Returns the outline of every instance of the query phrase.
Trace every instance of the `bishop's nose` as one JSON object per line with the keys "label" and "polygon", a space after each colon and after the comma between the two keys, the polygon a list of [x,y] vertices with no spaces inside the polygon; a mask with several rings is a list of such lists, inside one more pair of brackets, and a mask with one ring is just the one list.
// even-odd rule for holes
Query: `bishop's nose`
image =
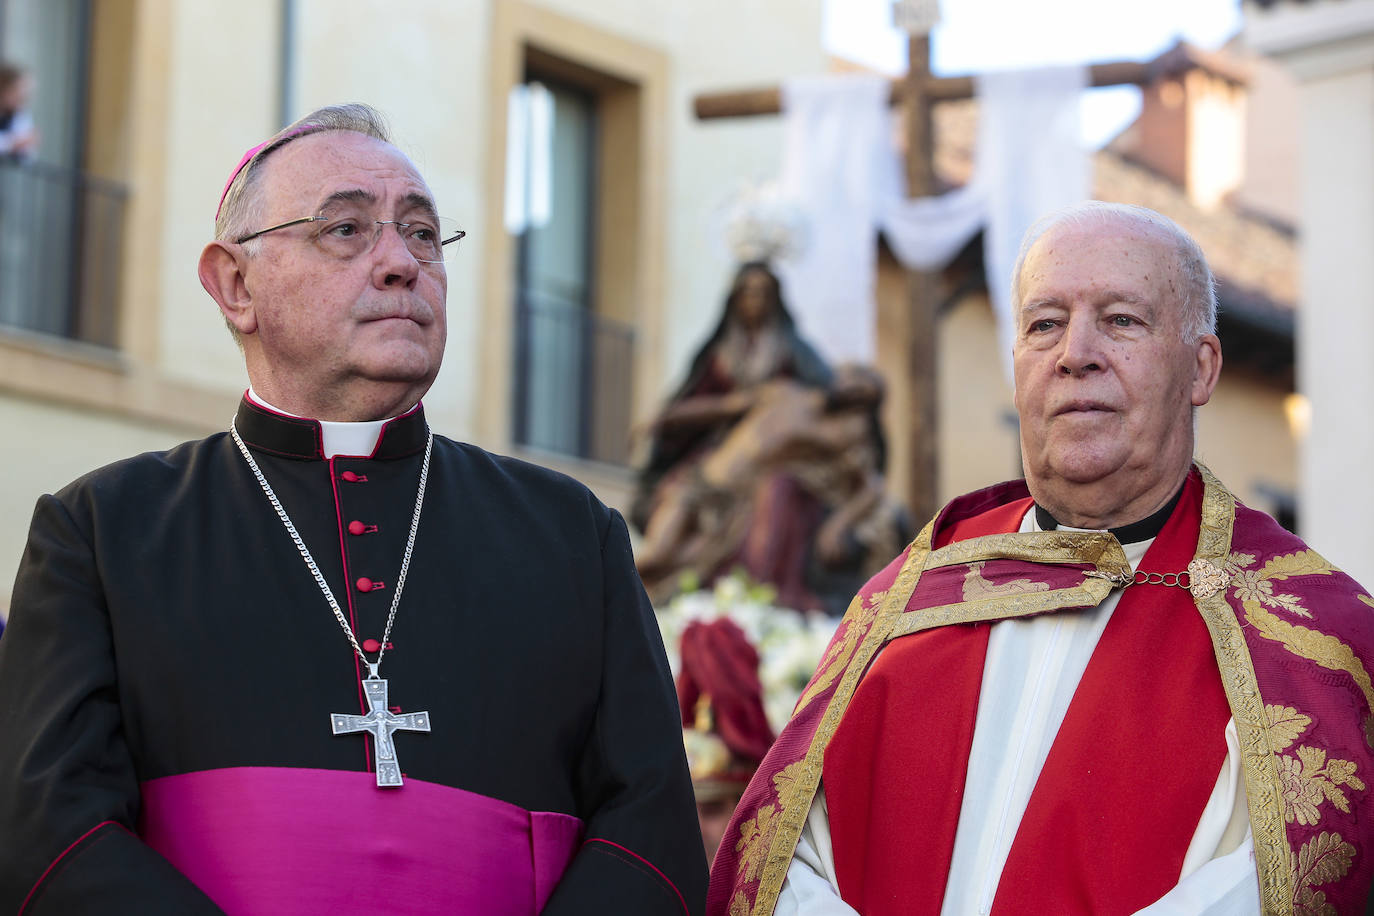
{"label": "bishop's nose", "polygon": [[378,226],[379,234],[371,252],[373,259],[373,282],[377,288],[384,289],[402,286],[407,289],[414,289],[420,273],[420,264],[409,250],[396,225],[390,222]]}

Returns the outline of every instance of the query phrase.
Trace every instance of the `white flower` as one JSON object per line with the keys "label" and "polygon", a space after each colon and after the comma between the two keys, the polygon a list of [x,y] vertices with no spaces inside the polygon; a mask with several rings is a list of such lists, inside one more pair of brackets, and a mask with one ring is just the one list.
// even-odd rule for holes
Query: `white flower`
{"label": "white flower", "polygon": [[746,596],[746,589],[745,584],[739,576],[727,576],[719,579],[716,584],[714,591],[714,596],[717,606],[726,608],[742,603]]}

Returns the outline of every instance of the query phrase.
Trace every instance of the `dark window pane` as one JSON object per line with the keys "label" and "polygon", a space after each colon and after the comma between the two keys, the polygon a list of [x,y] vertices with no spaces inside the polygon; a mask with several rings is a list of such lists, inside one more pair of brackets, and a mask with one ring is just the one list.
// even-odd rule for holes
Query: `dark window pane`
{"label": "dark window pane", "polygon": [[522,444],[594,460],[622,463],[626,462],[633,330],[596,314],[594,304],[597,108],[595,96],[555,81],[532,79],[517,89],[510,105],[510,183],[507,192],[507,226],[519,236],[516,284],[515,439]]}

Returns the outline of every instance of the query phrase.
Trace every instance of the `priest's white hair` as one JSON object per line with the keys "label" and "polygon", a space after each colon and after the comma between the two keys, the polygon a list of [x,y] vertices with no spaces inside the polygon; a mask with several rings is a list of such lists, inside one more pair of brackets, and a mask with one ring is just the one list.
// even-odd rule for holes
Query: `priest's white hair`
{"label": "priest's white hair", "polygon": [[1217,301],[1215,280],[1200,246],[1174,221],[1148,208],[1127,204],[1086,200],[1050,213],[1031,226],[1024,236],[1012,276],[1011,293],[1012,314],[1017,314],[1021,308],[1020,285],[1022,268],[1027,255],[1036,242],[1050,231],[1064,225],[1080,227],[1116,223],[1156,231],[1164,235],[1174,243],[1175,266],[1181,280],[1181,333],[1185,343],[1194,344],[1205,334],[1215,334],[1217,321]]}

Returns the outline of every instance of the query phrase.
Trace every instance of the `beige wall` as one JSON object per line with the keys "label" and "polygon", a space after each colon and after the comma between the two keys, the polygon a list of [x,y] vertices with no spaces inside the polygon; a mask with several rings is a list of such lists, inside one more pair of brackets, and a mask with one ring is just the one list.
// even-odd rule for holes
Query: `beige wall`
{"label": "beige wall", "polygon": [[1299,219],[1298,164],[1300,131],[1295,130],[1300,108],[1296,83],[1283,67],[1260,55],[1249,52],[1244,58],[1250,74],[1246,96],[1244,181],[1236,197],[1240,205],[1277,217],[1288,225],[1296,225]]}
{"label": "beige wall", "polygon": [[1369,587],[1374,581],[1374,424],[1369,406],[1374,400],[1374,195],[1374,29],[1366,35],[1369,59],[1365,66],[1305,81],[1302,88],[1304,118],[1302,164],[1303,300],[1299,338],[1299,389],[1309,398],[1312,410],[1311,428],[1302,453],[1303,532],[1317,549]]}
{"label": "beige wall", "polygon": [[[10,588],[25,544],[27,528],[39,495],[54,492],[75,478],[99,466],[146,451],[165,449],[200,434],[196,431],[59,405],[44,401],[0,394],[0,428],[16,434],[0,436],[0,461],[4,485],[0,485],[0,573],[0,611],[8,612]],[[33,443],[65,443],[64,447],[37,449]],[[80,430],[80,437],[72,437],[73,430]]]}
{"label": "beige wall", "polygon": [[298,117],[315,108],[340,101],[365,101],[386,114],[400,148],[412,157],[429,182],[443,212],[471,233],[448,266],[449,342],[444,367],[425,403],[436,429],[450,436],[471,437],[477,399],[484,395],[477,367],[483,258],[494,241],[484,232],[486,208],[500,202],[500,189],[491,187],[486,178],[487,135],[493,112],[487,88],[488,37],[492,3],[481,0],[418,0],[400,5],[382,0],[299,0],[295,70],[298,89],[291,117]]}
{"label": "beige wall", "polygon": [[1227,369],[1223,363],[1222,377],[1210,403],[1198,410],[1196,455],[1240,498],[1252,507],[1273,514],[1276,508],[1266,489],[1276,489],[1298,498],[1297,443],[1289,428],[1284,409],[1285,392],[1280,387],[1256,378],[1240,370]]}
{"label": "beige wall", "polygon": [[1019,444],[1016,427],[1006,419],[1012,411],[1012,388],[1006,379],[998,350],[995,324],[990,303],[983,294],[965,297],[941,318],[939,327],[940,349],[939,382],[939,468],[938,501],[942,503],[960,494],[1020,475]]}
{"label": "beige wall", "polygon": [[199,284],[195,265],[201,250],[213,235],[213,222],[220,191],[243,151],[275,130],[276,47],[278,39],[277,0],[246,0],[229,8],[216,4],[170,3],[166,40],[166,117],[160,123],[151,117],[142,132],[147,139],[138,149],[143,154],[160,140],[165,185],[158,217],[162,240],[151,261],[159,286],[146,306],[156,314],[157,334],[156,361],[170,378],[212,387],[247,387],[241,361],[215,304]]}

